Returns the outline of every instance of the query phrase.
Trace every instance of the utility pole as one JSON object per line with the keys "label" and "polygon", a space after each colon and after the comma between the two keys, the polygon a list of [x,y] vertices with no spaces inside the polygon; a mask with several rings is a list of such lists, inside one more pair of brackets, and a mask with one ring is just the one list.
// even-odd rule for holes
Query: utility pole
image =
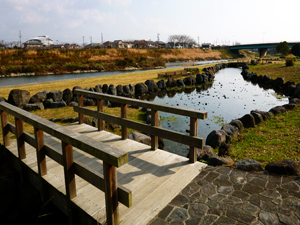
{"label": "utility pole", "polygon": [[83,37],[83,48],[84,46],[84,35]]}
{"label": "utility pole", "polygon": [[21,31],[19,31],[19,35],[20,43],[20,48],[22,48],[22,44],[21,37],[22,39]]}
{"label": "utility pole", "polygon": [[160,34],[158,32],[157,36],[157,40],[159,43],[159,36]]}
{"label": "utility pole", "polygon": [[101,32],[101,44],[103,44],[103,34]]}

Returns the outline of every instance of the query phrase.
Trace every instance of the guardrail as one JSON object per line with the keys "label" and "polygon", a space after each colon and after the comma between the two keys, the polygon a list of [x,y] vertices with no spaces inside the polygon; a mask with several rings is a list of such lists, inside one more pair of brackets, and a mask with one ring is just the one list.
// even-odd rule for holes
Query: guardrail
{"label": "guardrail", "polygon": [[[132,195],[131,191],[121,186],[117,186],[117,174],[116,167],[120,167],[128,162],[128,153],[100,142],[79,133],[70,130],[64,127],[37,116],[5,102],[0,102],[1,123],[4,147],[10,146],[10,140],[9,133],[11,132],[16,135],[17,140],[18,156],[21,161],[26,158],[25,142],[36,148],[37,158],[38,172],[40,179],[47,174],[46,155],[64,167],[66,194],[67,201],[70,202],[72,198],[76,197],[76,191],[75,174],[79,176],[99,189],[105,192],[106,212],[108,224],[118,224],[119,220],[118,207],[118,201],[128,207],[132,206]],[[73,146],[103,161],[103,170],[104,176],[90,169],[78,161],[73,159]],[[61,140],[62,154],[60,152],[44,142],[44,131],[52,136]],[[30,124],[34,127],[34,136],[28,133],[23,130],[23,122]],[[15,126],[8,121],[8,114],[15,118]]]}
{"label": "guardrail", "polygon": [[[203,139],[198,137],[197,138],[198,119],[207,119],[207,112],[170,106],[123,97],[100,93],[93,92],[79,89],[75,89],[74,94],[78,95],[79,106],[74,106],[74,111],[79,113],[79,123],[83,123],[84,114],[98,119],[98,130],[100,131],[104,129],[104,121],[121,125],[122,129],[122,139],[127,139],[127,128],[129,128],[143,132],[151,136],[151,148],[155,151],[158,147],[158,136],[173,141],[190,146],[189,153],[189,160],[193,163],[197,161],[196,148],[203,148]],[[161,111],[184,116],[190,117],[190,136],[177,132],[158,127],[158,111]],[[142,123],[127,119],[127,105],[147,108],[151,109],[151,126]],[[121,104],[121,116],[119,117],[103,113],[103,100],[107,100],[113,102]],[[97,111],[89,109],[83,107],[83,96],[95,99],[97,103]]]}

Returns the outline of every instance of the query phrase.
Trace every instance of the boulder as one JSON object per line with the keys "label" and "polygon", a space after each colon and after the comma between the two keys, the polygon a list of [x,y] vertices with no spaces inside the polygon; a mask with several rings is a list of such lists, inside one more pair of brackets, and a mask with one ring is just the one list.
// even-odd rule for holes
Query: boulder
{"label": "boulder", "polygon": [[272,108],[268,111],[271,112],[275,115],[282,113],[284,113],[286,111],[284,107],[282,106],[277,106]]}
{"label": "boulder", "polygon": [[30,93],[28,91],[24,90],[16,89],[14,89],[10,91],[8,99],[8,103],[9,103],[18,107],[22,108],[25,104],[29,103],[30,97]]}
{"label": "boulder", "polygon": [[289,104],[300,104],[300,99],[296,98],[293,98],[289,99]]}
{"label": "boulder", "polygon": [[87,98],[83,98],[83,105],[86,106],[95,106],[96,104],[94,100],[92,99]]}
{"label": "boulder", "polygon": [[300,98],[300,83],[298,83],[294,90],[294,92],[293,97],[298,98]]}
{"label": "boulder", "polygon": [[135,87],[131,84],[129,84],[130,93],[132,96],[135,92]]}
{"label": "boulder", "polygon": [[130,85],[124,85],[123,88],[123,95],[127,97],[130,96],[134,95],[134,85],[133,87],[130,83]]}
{"label": "boulder", "polygon": [[226,141],[226,132],[223,130],[214,130],[207,136],[206,141],[206,145],[208,145],[212,147],[212,148],[216,148],[220,146],[221,144],[222,143]]}
{"label": "boulder", "polygon": [[262,115],[263,120],[265,120],[271,118],[274,114],[270,112],[261,111],[257,110],[253,110],[249,113],[254,114],[252,113],[257,113],[261,115]]}
{"label": "boulder", "polygon": [[24,110],[28,111],[43,110],[44,110],[44,106],[42,102],[38,102],[40,103],[25,104],[23,107]]}
{"label": "boulder", "polygon": [[191,75],[190,77],[183,78],[185,79],[183,81],[186,86],[194,86],[196,84],[196,80],[194,76]]}
{"label": "boulder", "polygon": [[243,159],[245,160],[235,162],[233,165],[234,166],[238,169],[246,171],[262,171],[263,169],[260,163],[252,159]]}
{"label": "boulder", "polygon": [[167,82],[166,83],[167,88],[171,88],[176,86],[176,80],[175,82],[174,78],[168,78]]}
{"label": "boulder", "polygon": [[229,123],[232,125],[238,128],[238,129],[240,133],[243,132],[244,128],[243,124],[240,120],[236,119],[234,120],[233,120]]}
{"label": "boulder", "polygon": [[117,96],[123,96],[124,91],[123,90],[123,86],[122,85],[118,85],[116,88]]}
{"label": "boulder", "polygon": [[244,115],[242,118],[238,119],[243,123],[244,128],[256,127],[255,126],[255,120],[253,116],[254,115],[248,114]]}
{"label": "boulder", "polygon": [[102,92],[105,93],[107,93],[108,89],[108,85],[107,84],[103,84],[102,88]]}
{"label": "boulder", "polygon": [[83,122],[84,123],[89,125],[92,126],[92,122],[89,117],[84,117]]}
{"label": "boulder", "polygon": [[233,160],[229,158],[217,157],[210,157],[207,161],[208,165],[213,166],[218,166],[231,165],[235,162],[231,161]]}
{"label": "boulder", "polygon": [[68,106],[73,106],[71,107],[75,106],[78,106],[78,103],[74,101],[73,101],[69,103]]}
{"label": "boulder", "polygon": [[139,83],[135,85],[135,93],[138,94],[144,94],[148,92],[148,86],[146,84],[142,83]]}
{"label": "boulder", "polygon": [[94,89],[96,91],[94,92],[101,93],[102,93],[102,88],[100,84],[98,85],[96,85]]}
{"label": "boulder", "polygon": [[238,137],[239,129],[235,126],[230,124],[226,124],[220,129],[223,130],[226,132],[226,142],[230,142],[232,138],[236,137],[237,135]]}
{"label": "boulder", "polygon": [[7,101],[4,97],[0,97],[0,103],[2,101],[6,102]]}
{"label": "boulder", "polygon": [[199,85],[203,83],[204,83],[203,77],[199,72],[196,76],[196,84]]}
{"label": "boulder", "polygon": [[115,85],[111,84],[110,84],[107,91],[107,94],[114,95],[116,96],[117,95],[117,91]]}
{"label": "boulder", "polygon": [[148,92],[157,92],[158,91],[158,87],[156,83],[155,84],[154,80],[148,80],[144,83],[148,86]]}
{"label": "boulder", "polygon": [[177,87],[182,88],[186,87],[185,86],[185,85],[182,79],[178,79],[177,81],[176,79],[176,83]]}
{"label": "boulder", "polygon": [[197,149],[197,160],[200,161],[198,160],[203,160],[207,161],[210,157],[217,157],[217,156],[212,150],[211,146],[207,145],[206,145],[202,148],[204,149]]}
{"label": "boulder", "polygon": [[262,115],[261,114],[256,112],[252,112],[251,114],[254,118],[255,120],[255,124],[259,124],[264,120]]}
{"label": "boulder", "polygon": [[269,172],[269,173],[273,173],[283,175],[299,175],[300,173],[300,169],[299,164],[295,162],[292,160],[284,160],[280,161],[272,162],[266,165],[265,170]]}
{"label": "boulder", "polygon": [[79,86],[75,86],[75,88],[74,86],[72,90],[73,94],[73,98],[75,98],[73,100],[77,102],[78,102],[78,99],[76,94],[74,94],[74,91],[77,89],[81,90],[83,89]]}
{"label": "boulder", "polygon": [[45,107],[50,108],[58,108],[65,107],[67,105],[66,102],[62,101],[58,102],[52,102],[46,105],[45,106]]}
{"label": "boulder", "polygon": [[230,145],[225,143],[221,143],[220,147],[219,145],[218,155],[219,157],[230,156],[231,149]]}
{"label": "boulder", "polygon": [[60,102],[62,101],[63,93],[62,91],[58,90],[52,90],[54,91],[50,91],[47,95],[47,99],[53,99],[54,102]]}
{"label": "boulder", "polygon": [[279,90],[283,88],[284,82],[284,78],[279,77],[277,78],[272,82],[272,86],[274,90]]}
{"label": "boulder", "polygon": [[157,82],[157,85],[160,90],[165,90],[167,87],[165,80],[161,80]]}
{"label": "boulder", "polygon": [[65,100],[66,104],[68,104],[72,101],[73,97],[73,92],[68,88],[63,91],[63,95],[62,98],[64,102]]}
{"label": "boulder", "polygon": [[48,92],[46,91],[42,91],[44,92],[39,92],[32,96],[30,99],[29,103],[43,103],[47,98],[47,96]]}
{"label": "boulder", "polygon": [[134,140],[141,143],[148,145],[151,145],[151,137],[141,133],[137,132],[131,132],[128,136],[129,139]]}
{"label": "boulder", "polygon": [[295,104],[286,104],[281,106],[285,108],[285,110],[291,110],[295,108],[296,107]]}
{"label": "boulder", "polygon": [[283,91],[284,95],[289,96],[293,96],[294,94],[294,92],[296,88],[296,86],[294,82],[289,81],[287,82],[283,85]]}

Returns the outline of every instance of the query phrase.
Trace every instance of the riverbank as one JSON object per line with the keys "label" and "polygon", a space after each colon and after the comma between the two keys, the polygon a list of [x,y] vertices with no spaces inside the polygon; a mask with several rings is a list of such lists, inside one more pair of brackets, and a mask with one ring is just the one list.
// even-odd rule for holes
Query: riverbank
{"label": "riverbank", "polygon": [[55,50],[39,49],[35,50],[17,49],[0,50],[0,60],[1,64],[0,71],[0,76],[4,77],[15,76],[29,76],[53,74],[61,74],[74,73],[86,71],[92,72],[107,71],[121,71],[141,69],[152,69],[165,67],[166,62],[188,61],[190,60],[194,61],[213,60],[228,59],[233,58],[232,54],[225,49],[217,50],[185,49],[87,49],[65,50]]}

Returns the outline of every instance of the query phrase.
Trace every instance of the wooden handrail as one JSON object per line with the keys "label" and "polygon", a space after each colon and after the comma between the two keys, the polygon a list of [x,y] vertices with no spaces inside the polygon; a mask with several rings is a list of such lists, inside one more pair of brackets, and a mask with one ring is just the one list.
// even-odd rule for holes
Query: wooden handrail
{"label": "wooden handrail", "polygon": [[[100,142],[79,133],[73,131],[32,114],[5,102],[0,102],[1,125],[2,127],[4,147],[10,146],[9,132],[15,134],[17,138],[18,156],[21,162],[26,156],[25,142],[36,148],[37,157],[38,173],[41,181],[42,176],[47,175],[47,167],[45,157],[46,155],[63,166],[64,168],[66,195],[67,200],[70,204],[72,198],[76,197],[76,191],[75,174],[81,177],[96,187],[105,192],[107,224],[118,224],[119,220],[118,209],[118,202],[122,203],[129,208],[132,204],[132,195],[131,191],[117,184],[117,177],[116,168],[121,166],[128,162],[128,153]],[[77,161],[73,159],[73,146],[98,158],[103,160],[103,175],[91,170]],[[62,150],[62,154],[57,150],[48,145],[44,141],[44,131],[54,137],[58,138],[61,142]],[[23,130],[23,121],[34,127],[34,136],[28,133]],[[7,116],[9,114],[15,117],[15,125],[9,122]],[[69,203],[68,208],[72,207]]]}
{"label": "wooden handrail", "polygon": [[[158,148],[158,137],[160,137],[190,146],[189,156],[190,162],[194,162],[197,160],[196,153],[196,148],[203,148],[203,139],[198,137],[197,136],[198,119],[207,119],[207,112],[190,109],[186,109],[181,107],[176,107],[144,101],[119,96],[115,96],[107,94],[93,92],[84,90],[76,89],[73,93],[78,95],[79,105],[74,107],[74,111],[79,113],[79,118],[82,118],[79,123],[83,122],[83,115],[88,115],[98,119],[98,121],[105,121],[118,124],[122,126],[122,139],[126,139],[127,128],[130,128],[144,132],[151,136],[151,148],[154,150]],[[160,111],[175,114],[190,117],[190,136],[177,132],[157,127],[158,125],[158,111]],[[83,108],[83,96],[101,101],[106,100],[121,104],[121,117],[118,117],[103,113],[102,107],[100,111],[98,106],[98,111]],[[127,119],[125,114],[127,105],[129,105],[151,109],[151,126]],[[99,126],[97,130],[103,130],[103,125],[100,129]]]}

